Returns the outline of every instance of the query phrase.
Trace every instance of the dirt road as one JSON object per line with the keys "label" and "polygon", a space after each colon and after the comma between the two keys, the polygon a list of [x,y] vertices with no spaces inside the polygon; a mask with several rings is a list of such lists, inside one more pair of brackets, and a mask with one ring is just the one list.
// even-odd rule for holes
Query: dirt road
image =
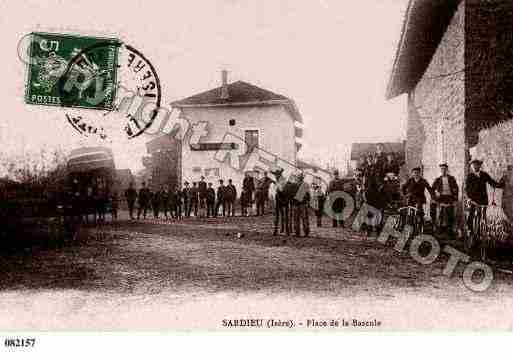
{"label": "dirt road", "polygon": [[319,329],[308,324],[308,319],[380,322],[380,329],[445,328],[511,328],[513,321],[511,275],[497,272],[491,288],[479,294],[465,287],[461,278],[463,267],[459,265],[451,278],[442,274],[448,256],[442,256],[431,265],[422,265],[413,260],[408,253],[399,253],[391,247],[346,229],[314,229],[312,238],[290,238],[285,245],[270,235],[271,217],[206,220],[120,222],[83,230],[75,242],[53,247],[39,248],[1,255],[2,278],[0,285],[0,329],[13,329],[224,329],[223,320],[269,318],[292,321],[295,328]]}

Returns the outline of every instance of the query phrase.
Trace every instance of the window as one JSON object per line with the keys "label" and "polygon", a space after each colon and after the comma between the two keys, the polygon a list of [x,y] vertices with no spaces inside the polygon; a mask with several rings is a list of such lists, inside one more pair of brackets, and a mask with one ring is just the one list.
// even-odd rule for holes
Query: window
{"label": "window", "polygon": [[234,119],[230,119],[229,122],[230,127],[231,126],[235,126],[236,122],[236,120]]}
{"label": "window", "polygon": [[247,152],[249,153],[259,146],[259,135],[258,130],[246,130],[244,139],[247,147]]}
{"label": "window", "polygon": [[196,151],[208,151],[227,150],[233,150],[238,148],[238,144],[234,143],[217,143],[211,142],[209,143],[201,143],[191,144],[190,146],[191,150]]}

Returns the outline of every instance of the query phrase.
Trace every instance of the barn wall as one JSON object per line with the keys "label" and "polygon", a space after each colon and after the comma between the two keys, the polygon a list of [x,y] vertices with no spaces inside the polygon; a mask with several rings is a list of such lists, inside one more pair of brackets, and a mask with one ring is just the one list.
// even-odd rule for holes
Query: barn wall
{"label": "barn wall", "polygon": [[408,103],[408,115],[406,153],[406,164],[408,171],[417,166],[422,166],[425,178],[431,183],[439,174],[439,164],[446,161],[449,165],[450,171],[456,178],[459,184],[463,183],[464,173],[465,141],[465,73],[464,69],[465,55],[465,2],[461,2],[446,31],[427,69],[413,91],[409,94]]}

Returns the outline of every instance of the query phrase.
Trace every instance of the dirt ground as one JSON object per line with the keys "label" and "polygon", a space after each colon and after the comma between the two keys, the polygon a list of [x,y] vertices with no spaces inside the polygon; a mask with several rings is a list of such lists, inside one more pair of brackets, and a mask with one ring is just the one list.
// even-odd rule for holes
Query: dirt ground
{"label": "dirt ground", "polygon": [[[379,329],[511,329],[513,325],[512,274],[495,271],[492,286],[484,292],[474,292],[465,287],[462,280],[463,265],[459,265],[451,277],[442,275],[449,256],[441,255],[433,264],[423,265],[413,260],[407,252],[401,253],[370,238],[349,229],[330,228],[327,223],[320,229],[313,227],[311,238],[289,238],[285,244],[280,243],[284,237],[272,237],[272,216],[262,218],[190,219],[179,221],[152,220],[138,221],[123,220],[98,227],[83,228],[74,242],[57,245],[42,246],[1,254],[0,307],[0,329],[46,330],[203,329],[233,329],[223,326],[223,320],[250,319],[268,319],[291,321],[296,329],[320,329],[309,324],[308,320],[324,320],[381,322]],[[349,325],[348,329],[363,329]]]}

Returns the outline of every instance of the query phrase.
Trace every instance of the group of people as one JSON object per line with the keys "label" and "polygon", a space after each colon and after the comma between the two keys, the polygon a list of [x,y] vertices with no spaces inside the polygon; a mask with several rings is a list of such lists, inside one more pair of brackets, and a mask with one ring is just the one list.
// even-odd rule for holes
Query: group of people
{"label": "group of people", "polygon": [[[407,205],[414,206],[418,209],[419,217],[423,218],[423,208],[427,201],[426,194],[427,191],[431,197],[430,216],[432,220],[436,220],[436,208],[438,204],[443,204],[447,205],[447,225],[445,229],[450,236],[454,236],[453,230],[455,218],[455,203],[458,201],[459,189],[456,178],[448,173],[449,167],[447,163],[442,163],[440,166],[441,175],[434,180],[431,186],[421,175],[421,167],[413,168],[411,176],[402,187],[402,191],[407,201]],[[467,219],[467,227],[472,228],[473,219],[475,215],[478,206],[488,206],[488,196],[487,185],[497,188],[503,188],[505,184],[504,179],[497,181],[482,169],[482,161],[478,159],[473,159],[470,163],[470,170],[465,180],[465,193],[468,200],[469,212]]]}
{"label": "group of people", "polygon": [[181,188],[172,185],[164,186],[153,192],[144,181],[138,192],[132,182],[124,193],[128,206],[130,219],[135,219],[135,211],[137,203],[137,219],[146,218],[150,210],[156,219],[162,214],[165,218],[200,217],[235,216],[235,206],[237,199],[239,199],[242,217],[252,215],[253,204],[256,203],[256,216],[265,215],[265,209],[269,201],[269,189],[273,181],[268,176],[266,171],[261,178],[256,180],[247,172],[242,183],[242,190],[239,197],[232,179],[228,179],[226,185],[223,179],[219,180],[217,188],[213,188],[213,182],[206,182],[204,176],[197,182],[192,182],[192,185],[186,180]]}
{"label": "group of people", "polygon": [[[398,202],[400,202],[400,187],[399,174],[402,163],[397,160],[393,153],[385,153],[382,144],[377,144],[375,153],[371,153],[366,155],[361,158],[359,166],[354,171],[353,185],[354,189],[352,191],[354,195],[356,204],[356,208],[360,208],[363,202],[381,211],[390,208],[397,207]],[[380,227],[383,216],[373,216],[368,219],[365,227],[370,232],[377,230]]]}

